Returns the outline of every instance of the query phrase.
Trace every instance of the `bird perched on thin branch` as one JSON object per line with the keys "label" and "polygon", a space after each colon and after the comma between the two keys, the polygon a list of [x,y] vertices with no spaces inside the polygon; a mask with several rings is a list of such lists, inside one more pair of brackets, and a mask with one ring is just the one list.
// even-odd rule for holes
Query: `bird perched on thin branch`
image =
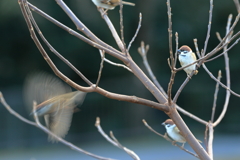
{"label": "bird perched on thin branch", "polygon": [[[185,142],[186,144],[186,140],[183,136],[181,132],[171,119],[167,119],[166,121],[161,124],[164,125],[166,129],[167,133],[171,139],[172,138],[175,141],[181,143],[182,143],[182,147],[184,147]],[[199,139],[198,142],[202,143]]]}
{"label": "bird perched on thin branch", "polygon": [[[49,129],[52,132],[56,135],[60,137],[64,137],[67,133],[69,129],[71,124],[72,116],[74,109],[77,105],[82,103],[85,97],[86,93],[79,91],[72,92],[70,87],[63,83],[57,78],[45,73],[40,73],[31,75],[26,79],[24,91],[25,100],[29,108],[32,108],[33,101],[37,101],[36,111],[37,116],[44,116],[45,121],[46,125]],[[58,141],[53,136],[49,135],[48,139],[53,142]],[[32,112],[31,114],[33,114],[33,110]]]}
{"label": "bird perched on thin branch", "polygon": [[[195,61],[196,61],[196,56],[194,52],[192,52],[191,48],[186,45],[184,45],[179,48],[177,52],[178,52],[178,58],[182,67],[183,67],[192,63]],[[193,70],[195,75],[199,72],[196,69],[196,65],[197,65],[196,63],[190,66],[185,68],[184,71],[188,74],[186,75],[190,75]]]}
{"label": "bird perched on thin branch", "polygon": [[[94,4],[98,7],[105,8],[103,9],[111,10],[115,8],[116,6],[120,5],[121,0],[92,0]],[[125,5],[135,6],[135,4],[130,2],[122,1],[122,4]]]}

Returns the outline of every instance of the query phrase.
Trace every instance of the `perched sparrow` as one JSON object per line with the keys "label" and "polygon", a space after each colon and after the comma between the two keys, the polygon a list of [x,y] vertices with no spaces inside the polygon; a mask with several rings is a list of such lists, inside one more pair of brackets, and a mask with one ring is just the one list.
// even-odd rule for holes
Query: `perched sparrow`
{"label": "perched sparrow", "polygon": [[[82,103],[84,99],[86,94],[83,92],[78,91],[72,92],[70,87],[64,84],[56,78],[45,73],[41,73],[39,74],[32,75],[25,81],[25,88],[24,92],[26,103],[28,103],[28,106],[32,108],[33,101],[37,102],[36,110],[35,111],[38,116],[44,116],[45,122],[47,127],[56,135],[60,137],[64,137],[67,133],[71,124],[72,116],[74,109],[77,105]],[[49,140],[53,142],[58,140],[53,137],[49,135]]]}
{"label": "perched sparrow", "polygon": [[[182,148],[184,145],[185,142],[186,144],[186,140],[183,136],[180,131],[171,119],[167,119],[166,121],[161,124],[164,125],[166,129],[167,133],[170,137],[171,138],[175,141],[181,143],[183,143]],[[198,141],[201,143],[201,142],[199,139]]]}
{"label": "perched sparrow", "polygon": [[[194,52],[192,52],[191,48],[186,45],[184,45],[177,51],[178,53],[178,58],[182,67],[183,67],[194,62],[195,60],[196,62],[196,57]],[[188,74],[186,75],[190,75],[193,70],[195,75],[199,72],[196,69],[196,65],[197,65],[196,63],[184,69],[184,71]]]}
{"label": "perched sparrow", "polygon": [[[122,0],[92,0],[94,4],[98,7],[99,7],[110,10],[114,9],[116,6],[120,5],[120,1]],[[135,6],[135,4],[133,3],[122,1],[122,4],[126,5]]]}

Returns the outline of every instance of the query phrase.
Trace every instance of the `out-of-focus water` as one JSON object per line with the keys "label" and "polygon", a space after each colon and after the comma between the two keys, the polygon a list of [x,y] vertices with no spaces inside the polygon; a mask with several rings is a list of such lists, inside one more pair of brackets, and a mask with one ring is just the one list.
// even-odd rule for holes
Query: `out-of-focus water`
{"label": "out-of-focus water", "polygon": [[[147,137],[149,138],[123,139],[119,141],[126,147],[133,150],[142,160],[161,160],[159,159],[168,160],[191,160],[197,159],[174,146],[170,143],[164,140],[159,137],[155,138]],[[61,144],[52,144],[46,147],[22,148],[17,148],[5,150],[0,150],[0,159],[3,160],[67,160],[77,160],[81,159],[86,160],[90,160],[95,159],[80,153],[69,148]],[[219,160],[240,160],[240,136],[230,136],[216,136],[214,140],[214,159]],[[115,147],[107,142],[103,140],[102,141],[90,142],[92,143],[76,144],[83,149],[98,155],[101,156],[115,159],[124,160],[129,160],[133,159],[123,151]],[[185,143],[185,147],[190,150],[191,150],[190,146]]]}

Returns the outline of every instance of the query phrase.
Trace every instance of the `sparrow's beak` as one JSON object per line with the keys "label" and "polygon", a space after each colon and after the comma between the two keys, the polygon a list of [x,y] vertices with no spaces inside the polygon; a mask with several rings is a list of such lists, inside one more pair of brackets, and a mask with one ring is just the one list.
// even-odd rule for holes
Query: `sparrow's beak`
{"label": "sparrow's beak", "polygon": [[179,55],[181,52],[181,50],[178,49],[177,52]]}
{"label": "sparrow's beak", "polygon": [[162,124],[163,125],[165,125],[164,121]]}

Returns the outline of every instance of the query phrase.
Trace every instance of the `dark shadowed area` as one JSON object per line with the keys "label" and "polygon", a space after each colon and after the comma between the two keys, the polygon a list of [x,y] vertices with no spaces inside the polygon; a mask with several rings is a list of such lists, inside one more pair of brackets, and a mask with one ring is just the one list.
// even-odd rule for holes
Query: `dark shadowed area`
{"label": "dark shadowed area", "polygon": [[[160,124],[168,118],[162,111],[145,106],[109,99],[96,93],[88,93],[84,102],[80,107],[80,111],[74,114],[71,126],[66,139],[88,151],[102,156],[120,159],[131,159],[124,152],[107,143],[99,133],[94,125],[97,116],[101,118],[101,126],[106,132],[113,131],[122,144],[136,152],[142,159],[181,159],[193,159],[193,157],[173,146],[168,142],[148,130],[142,122],[143,118],[155,129],[164,135],[166,129]],[[32,72],[44,71],[53,74],[50,68],[41,55],[31,38],[26,24],[17,1],[0,0],[0,28],[1,32],[0,41],[0,89],[9,105],[17,112],[28,119],[33,120],[26,109],[22,93],[25,78]],[[167,61],[169,57],[167,8],[165,0],[150,0],[146,1],[136,0],[131,0],[136,6],[124,6],[124,36],[127,46],[135,33],[138,23],[140,11],[143,18],[140,31],[130,50],[131,56],[143,71],[148,75],[137,50],[142,40],[151,47],[148,53],[148,59],[152,69],[161,85],[166,91],[171,74]],[[39,129],[24,123],[9,113],[1,104],[0,107],[0,159],[37,159],[93,159],[74,151],[61,144],[52,144],[47,141],[47,135]],[[66,32],[34,12],[35,18],[42,32],[54,48],[66,58],[90,80],[94,83],[97,81],[98,73],[101,60],[98,49],[92,47]],[[173,34],[178,31],[179,39],[179,45],[189,45],[195,51],[193,39],[198,38],[199,49],[203,48],[207,30],[209,9],[209,1],[195,0],[171,1],[172,12]],[[194,76],[184,89],[177,102],[178,105],[209,122],[211,115],[216,82],[210,78],[203,68],[200,68],[198,74]],[[239,98],[232,95],[227,113],[220,125],[215,128],[214,153],[216,159],[235,159],[239,158],[240,138]],[[155,101],[157,101],[136,77],[125,69],[105,63],[99,86],[111,92],[136,96]],[[91,0],[65,0],[67,4],[81,21],[99,38],[112,46],[118,49],[116,44],[107,26]],[[219,42],[214,33],[218,32],[224,37],[226,24],[229,14],[233,14],[233,19],[238,15],[233,1],[227,0],[216,0],[214,4],[212,26],[207,52],[212,50]],[[29,0],[32,4],[72,29],[77,30],[75,26],[55,1],[43,0]],[[240,93],[239,74],[240,69],[239,56],[240,45],[238,43],[229,53],[231,76],[231,87],[235,92]],[[60,71],[79,84],[87,86],[72,70],[52,53],[47,47],[43,45],[51,58]],[[198,139],[204,141],[205,126],[186,116],[181,116]],[[216,77],[218,70],[222,70],[222,82],[226,83],[224,58],[220,57],[216,60],[205,64]],[[224,104],[226,91],[220,86],[215,118],[218,117]],[[107,12],[109,17],[119,33],[119,6],[115,9]],[[183,70],[177,73],[173,89],[173,96],[187,76]],[[120,63],[116,58],[106,55],[108,59]],[[237,24],[235,32],[239,31],[240,25]],[[175,52],[175,43],[172,44]],[[187,143],[186,147],[191,150]],[[179,62],[176,67],[180,67]]]}

